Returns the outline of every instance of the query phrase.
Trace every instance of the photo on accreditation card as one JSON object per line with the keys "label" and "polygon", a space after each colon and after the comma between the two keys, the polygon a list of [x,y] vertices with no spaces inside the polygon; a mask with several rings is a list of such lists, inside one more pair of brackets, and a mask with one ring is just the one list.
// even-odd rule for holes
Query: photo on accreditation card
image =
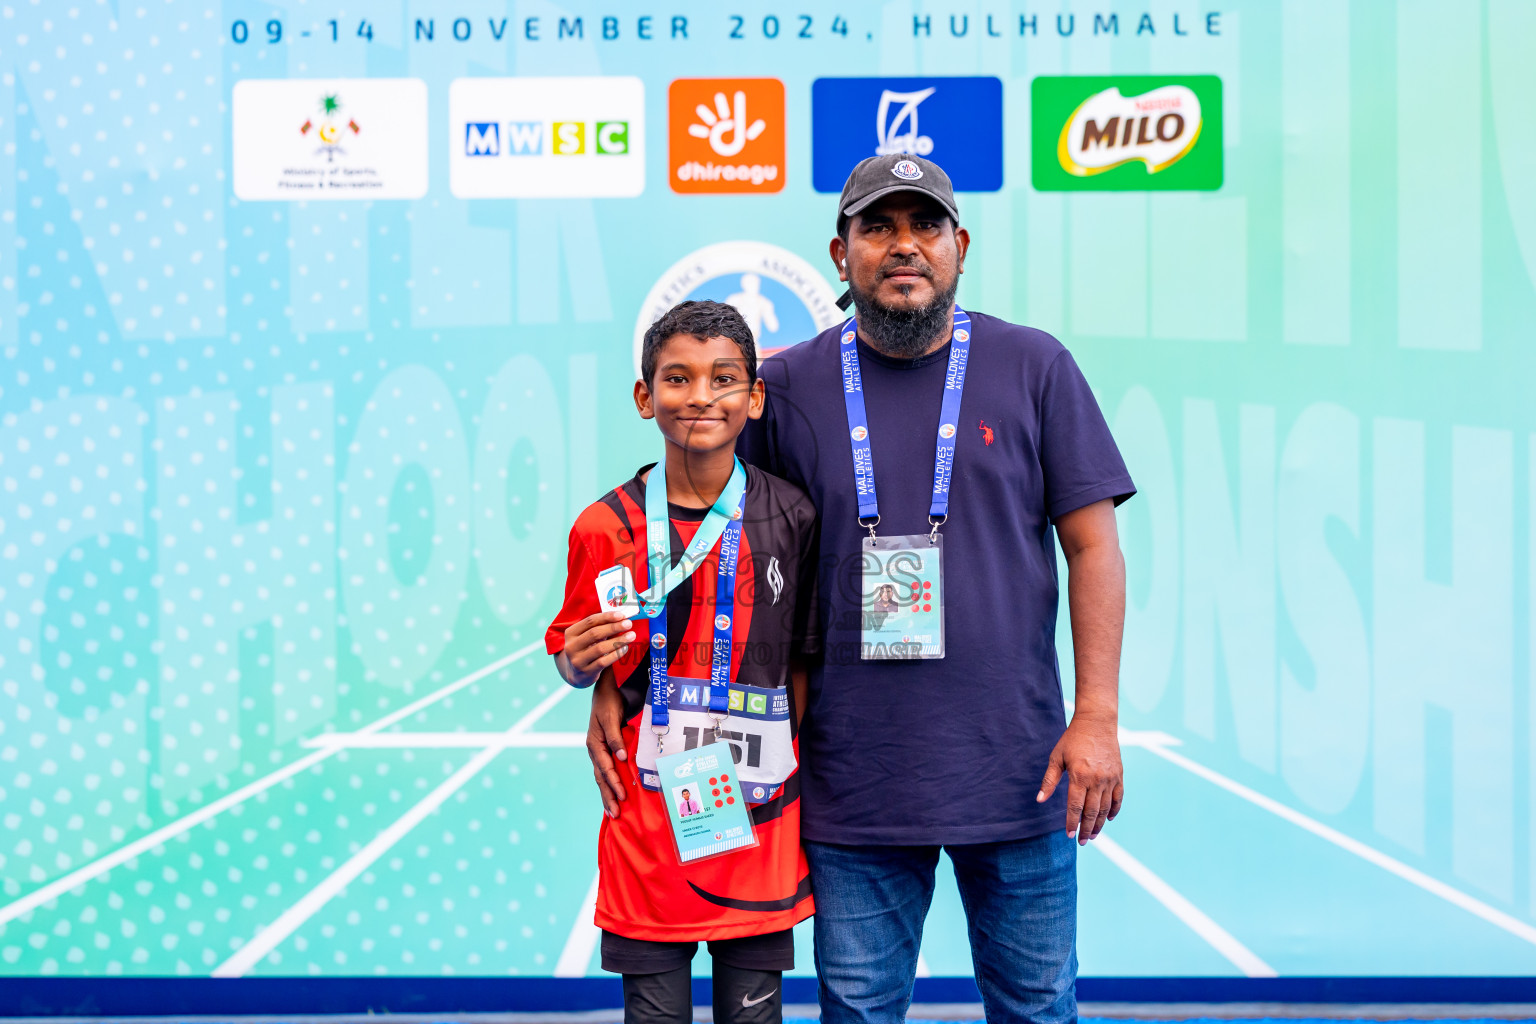
{"label": "photo on accreditation card", "polygon": [[861,640],[867,657],[890,658],[943,656],[943,630],[938,549],[925,544],[864,551],[861,610],[862,618]]}

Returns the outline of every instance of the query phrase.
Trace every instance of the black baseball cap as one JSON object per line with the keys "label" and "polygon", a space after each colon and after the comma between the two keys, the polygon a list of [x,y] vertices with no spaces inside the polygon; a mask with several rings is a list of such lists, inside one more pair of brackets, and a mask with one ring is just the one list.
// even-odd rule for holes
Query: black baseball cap
{"label": "black baseball cap", "polygon": [[[847,218],[857,214],[881,198],[899,192],[919,192],[937,201],[958,225],[959,216],[951,182],[945,171],[935,163],[919,156],[903,154],[886,154],[866,158],[856,165],[846,182],[839,201],[837,222],[840,234]],[[846,291],[836,304],[845,311],[852,301],[851,292]]]}

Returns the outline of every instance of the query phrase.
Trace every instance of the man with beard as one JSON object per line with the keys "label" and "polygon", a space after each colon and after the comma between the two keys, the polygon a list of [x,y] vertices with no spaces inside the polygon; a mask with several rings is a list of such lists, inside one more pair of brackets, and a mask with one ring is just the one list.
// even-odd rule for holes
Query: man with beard
{"label": "man with beard", "polygon": [[[1113,508],[1135,490],[1094,398],[1070,353],[1048,334],[959,308],[954,301],[969,244],[946,173],[929,160],[898,154],[869,158],[856,166],[843,191],[831,257],[855,304],[856,317],[764,362],[765,412],[741,437],[742,456],[803,487],[820,510],[824,663],[811,669],[807,709],[800,733],[803,838],[816,900],[815,941],[822,1022],[898,1022],[906,1017],[940,848],[952,859],[967,917],[976,977],[989,1021],[1075,1021],[1076,850],[1118,813],[1123,793],[1117,732],[1119,652],[1124,610],[1124,571]],[[1056,538],[1066,559],[1076,675],[1074,713],[1067,725],[1056,653]],[[611,772],[610,752],[620,749],[617,710],[595,702],[587,743],[610,815],[625,796]],[[873,642],[867,611],[882,587],[896,584],[911,631],[891,644]]]}

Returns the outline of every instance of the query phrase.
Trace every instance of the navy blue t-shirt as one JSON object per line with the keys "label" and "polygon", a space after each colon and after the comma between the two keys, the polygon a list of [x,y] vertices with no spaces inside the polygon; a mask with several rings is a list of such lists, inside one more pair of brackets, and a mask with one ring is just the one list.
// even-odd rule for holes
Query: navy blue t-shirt
{"label": "navy blue t-shirt", "polygon": [[[765,414],[741,436],[742,457],[803,487],[821,514],[820,589],[826,658],[812,670],[806,716],[800,734],[803,838],[846,844],[962,844],[1022,839],[1065,827],[1065,782],[1045,805],[1035,801],[1049,755],[1066,726],[1055,644],[1058,586],[1053,518],[1108,497],[1122,502],[1135,489],[1095,399],[1069,351],[1045,333],[972,312],[972,341],[961,407],[947,522],[943,534],[946,657],[932,660],[861,661],[859,593],[848,577],[867,532],[859,523],[840,367],[839,330],[834,327],[763,362],[768,398]],[[879,503],[880,535],[927,534],[937,429],[950,347],[915,360],[893,360],[858,342]]]}

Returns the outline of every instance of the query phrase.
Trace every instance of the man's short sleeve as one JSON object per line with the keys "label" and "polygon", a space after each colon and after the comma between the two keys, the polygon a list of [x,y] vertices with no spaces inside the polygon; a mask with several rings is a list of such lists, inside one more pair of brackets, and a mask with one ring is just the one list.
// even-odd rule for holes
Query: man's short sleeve
{"label": "man's short sleeve", "polygon": [[742,432],[737,438],[736,454],[746,464],[755,466],[776,476],[784,476],[782,461],[779,457],[775,441],[774,396],[776,390],[783,391],[787,377],[787,371],[782,359],[775,357],[760,363],[759,374],[765,386],[766,394],[762,416],[756,420],[748,419]]}
{"label": "man's short sleeve", "polygon": [[1113,498],[1117,505],[1136,493],[1134,486],[1094,395],[1070,352],[1063,350],[1054,359],[1047,370],[1041,401],[1041,457],[1047,513],[1052,519],[1106,498]]}
{"label": "man's short sleeve", "polygon": [[737,439],[736,454],[745,464],[752,465],[771,473],[775,473],[770,436],[770,406],[766,402],[763,414],[758,420],[748,419],[744,428]]}

